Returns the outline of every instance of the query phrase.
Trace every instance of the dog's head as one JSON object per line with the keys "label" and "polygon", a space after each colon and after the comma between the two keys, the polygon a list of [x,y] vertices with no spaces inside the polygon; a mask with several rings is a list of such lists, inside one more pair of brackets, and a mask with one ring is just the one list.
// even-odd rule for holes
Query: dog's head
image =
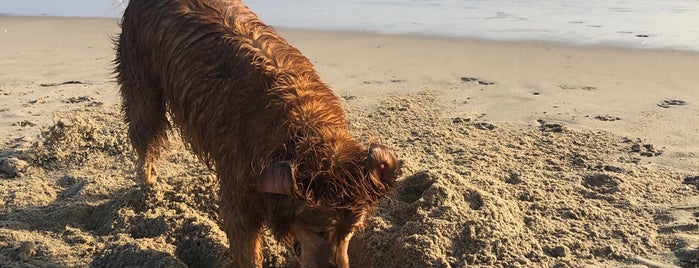
{"label": "dog's head", "polygon": [[[373,144],[360,155],[339,156],[325,164],[294,163],[285,161],[275,163],[267,167],[258,178],[257,191],[261,193],[281,195],[280,201],[275,204],[271,217],[271,224],[275,234],[295,246],[299,259],[299,267],[350,267],[347,251],[350,240],[355,232],[364,228],[367,219],[380,198],[386,195],[391,189],[398,174],[400,166],[392,150],[384,145]],[[314,167],[322,167],[328,170],[316,170],[312,172],[298,171]]]}

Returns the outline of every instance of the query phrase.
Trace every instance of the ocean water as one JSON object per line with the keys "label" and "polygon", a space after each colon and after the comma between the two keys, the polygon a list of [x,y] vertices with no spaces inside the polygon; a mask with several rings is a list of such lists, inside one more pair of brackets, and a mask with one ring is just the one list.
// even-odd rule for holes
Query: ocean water
{"label": "ocean water", "polygon": [[592,44],[615,45],[648,48],[663,48],[699,51],[699,0],[412,0],[322,0],[270,1],[247,1],[248,6],[254,10],[269,24],[290,27],[341,30],[358,30],[392,34],[410,34],[471,37],[501,40],[533,40],[562,42],[586,45]]}
{"label": "ocean water", "polygon": [[[527,40],[560,42],[583,45],[610,45],[643,48],[657,48],[699,51],[699,0],[538,0],[332,0],[249,0],[244,2],[269,24],[280,27],[331,30],[369,31],[387,34],[408,34],[481,38],[499,40]],[[0,13],[32,15],[119,17],[126,3],[120,5],[119,0],[24,0],[20,1],[0,0]]]}

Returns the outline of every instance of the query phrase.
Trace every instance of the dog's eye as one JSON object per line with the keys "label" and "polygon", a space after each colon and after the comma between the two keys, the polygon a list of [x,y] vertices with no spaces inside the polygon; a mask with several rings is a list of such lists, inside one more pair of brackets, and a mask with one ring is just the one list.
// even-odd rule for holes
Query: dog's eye
{"label": "dog's eye", "polygon": [[329,233],[329,231],[321,231],[319,232],[314,232],[317,236],[325,238],[328,237]]}
{"label": "dog's eye", "polygon": [[301,248],[301,244],[299,242],[295,242],[293,249],[295,254],[297,258],[301,256],[302,251]]}

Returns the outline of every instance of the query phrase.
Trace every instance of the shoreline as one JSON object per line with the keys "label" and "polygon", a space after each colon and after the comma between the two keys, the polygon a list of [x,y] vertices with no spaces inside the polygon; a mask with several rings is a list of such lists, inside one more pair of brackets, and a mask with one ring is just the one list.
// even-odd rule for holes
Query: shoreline
{"label": "shoreline", "polygon": [[[494,38],[439,34],[407,33],[383,33],[376,31],[368,30],[346,29],[316,29],[312,28],[277,26],[269,24],[274,28],[283,31],[313,32],[330,34],[335,33],[343,35],[361,35],[365,34],[383,36],[393,36],[411,38],[441,40],[449,40],[471,42],[483,42],[521,44],[575,48],[585,49],[585,48],[609,50],[627,50],[650,51],[690,54],[699,54],[699,48],[694,49],[684,48],[660,47],[647,47],[635,46],[618,42],[587,44],[580,41],[553,41],[537,39],[520,39]],[[59,20],[63,19],[90,20],[98,20],[102,21],[109,20],[114,20],[119,21],[122,16],[114,17],[96,17],[62,16],[42,15],[44,16],[0,13],[0,18],[37,19],[54,19]]]}

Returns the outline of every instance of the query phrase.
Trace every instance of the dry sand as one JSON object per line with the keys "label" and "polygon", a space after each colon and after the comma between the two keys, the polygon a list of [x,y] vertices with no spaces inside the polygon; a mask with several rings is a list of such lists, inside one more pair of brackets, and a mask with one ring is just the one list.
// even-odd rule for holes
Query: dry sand
{"label": "dry sand", "polygon": [[[316,32],[281,29],[281,33],[313,60],[321,74],[343,100],[354,132],[361,137],[378,136],[405,160],[404,169],[395,194],[382,202],[367,230],[354,239],[349,250],[354,267],[462,267],[467,265],[507,267],[695,267],[699,266],[699,149],[699,55],[685,52],[578,47],[538,43],[509,43],[430,37],[386,36],[369,33]],[[159,164],[162,198],[146,198],[133,179],[133,156],[120,119],[116,87],[111,75],[113,52],[110,40],[118,31],[115,19],[0,17],[0,230],[0,267],[134,267],[206,267],[227,265],[225,237],[218,224],[216,179],[172,136],[171,148]],[[267,238],[266,266],[275,267],[287,265],[291,253]]]}

